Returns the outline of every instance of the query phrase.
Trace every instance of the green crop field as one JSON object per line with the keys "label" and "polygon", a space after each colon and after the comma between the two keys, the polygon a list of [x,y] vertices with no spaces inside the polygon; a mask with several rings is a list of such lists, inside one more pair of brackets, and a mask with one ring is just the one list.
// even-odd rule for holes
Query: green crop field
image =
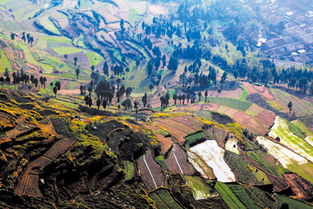
{"label": "green crop field", "polygon": [[188,136],[186,137],[184,138],[186,138],[185,147],[188,147],[186,148],[190,147],[191,144],[195,143],[199,140],[203,138],[205,138],[205,136],[204,131],[203,133],[202,131]]}
{"label": "green crop field", "polygon": [[246,208],[243,204],[227,186],[227,185],[220,182],[216,182],[215,188],[219,193],[221,195],[223,199],[231,209],[244,209]]}
{"label": "green crop field", "polygon": [[248,195],[249,195],[251,200],[256,204],[261,206],[263,208],[267,208],[269,205],[270,207],[271,208],[276,208],[276,203],[275,199],[274,199],[267,193],[258,188],[254,187],[244,187],[244,189]]}
{"label": "green crop field", "polygon": [[223,97],[208,97],[208,99],[210,103],[214,103],[222,105],[239,110],[244,111],[248,109],[252,104],[251,102],[244,101],[236,99]]}
{"label": "green crop field", "polygon": [[150,197],[157,202],[156,203],[156,204],[162,206],[161,208],[178,209],[183,209],[174,199],[171,194],[170,194],[168,190],[164,189],[159,189],[155,191],[151,193],[150,192]]}
{"label": "green crop field", "polygon": [[262,209],[262,207],[261,207],[254,202],[253,201],[246,191],[240,185],[232,184],[233,185],[228,185],[228,186],[230,189],[235,195],[246,207],[246,208],[251,209]]}
{"label": "green crop field", "polygon": [[238,155],[229,151],[225,151],[224,159],[231,169],[236,175],[238,181],[242,183],[248,184],[249,183],[253,185],[256,184],[271,184],[270,180],[267,177],[262,171],[256,171],[256,169],[245,161],[243,161],[241,157]]}
{"label": "green crop field", "polygon": [[265,157],[265,155],[267,154],[260,150],[254,150],[256,151],[252,151],[246,152],[247,156],[251,158],[253,160],[262,168],[266,171],[274,175],[281,175],[281,174],[277,168],[272,165],[267,161]]}
{"label": "green crop field", "polygon": [[246,100],[246,98],[247,98],[249,94],[247,90],[244,88],[243,87],[243,91],[240,97],[241,100]]}
{"label": "green crop field", "polygon": [[70,54],[78,53],[84,50],[81,49],[72,47],[57,47],[52,49],[57,53],[61,55]]}
{"label": "green crop field", "polygon": [[9,71],[12,71],[12,68],[10,62],[7,57],[3,50],[0,50],[0,71],[1,73],[5,71],[5,70],[7,67]]}

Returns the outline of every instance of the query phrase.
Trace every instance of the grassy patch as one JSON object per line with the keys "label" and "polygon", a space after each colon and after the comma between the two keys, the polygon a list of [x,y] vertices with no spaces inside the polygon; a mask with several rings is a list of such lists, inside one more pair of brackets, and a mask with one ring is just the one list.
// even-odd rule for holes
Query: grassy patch
{"label": "grassy patch", "polygon": [[92,65],[98,65],[102,60],[103,62],[103,58],[98,54],[94,52],[87,52],[86,54],[89,60],[91,66]]}
{"label": "grassy patch", "polygon": [[129,161],[124,161],[124,165],[125,177],[125,181],[131,180],[135,175],[135,167],[133,163]]}
{"label": "grassy patch", "polygon": [[186,137],[185,136],[186,140],[185,144],[184,146],[188,148],[192,145],[196,143],[200,140],[206,137],[205,136],[205,135],[203,131],[199,131],[201,132],[198,132],[194,134],[190,135]]}
{"label": "grassy patch", "polygon": [[163,136],[165,136],[169,135],[169,133],[163,129],[159,129],[158,131],[157,129],[157,133]]}
{"label": "grassy patch", "polygon": [[244,88],[240,97],[240,100],[246,100],[247,96],[248,98],[249,92],[245,89]]}
{"label": "grassy patch", "polygon": [[310,131],[306,125],[302,122],[298,120],[290,122],[295,125],[299,128],[300,128],[302,133],[303,133],[307,136],[313,136],[313,132]]}
{"label": "grassy patch", "polygon": [[165,164],[165,160],[164,156],[159,156],[155,157],[155,160],[161,165],[162,169],[163,169],[167,170],[168,168],[166,162]]}
{"label": "grassy patch", "polygon": [[301,138],[305,138],[305,136],[302,132],[300,128],[294,124],[290,122],[288,122],[288,126],[291,132],[297,136]]}
{"label": "grassy patch", "polygon": [[287,203],[288,204],[290,209],[312,209],[313,206],[297,200],[283,196],[278,195],[274,197],[278,200],[279,205],[279,209],[283,203]]}
{"label": "grassy patch", "polygon": [[184,176],[184,178],[192,191],[194,196],[196,200],[199,199],[206,199],[217,194],[213,187],[209,186],[202,178],[195,176]]}

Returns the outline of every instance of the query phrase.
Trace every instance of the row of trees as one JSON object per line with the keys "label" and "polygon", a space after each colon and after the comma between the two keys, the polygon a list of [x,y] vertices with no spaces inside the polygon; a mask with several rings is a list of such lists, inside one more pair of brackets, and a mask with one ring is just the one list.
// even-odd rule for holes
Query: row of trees
{"label": "row of trees", "polygon": [[10,74],[7,67],[4,72],[4,76],[0,77],[0,82],[3,84],[25,84],[33,84],[37,88],[39,83],[42,86],[40,87],[46,88],[47,77],[42,76],[41,75],[39,79],[34,76],[35,75],[30,75],[25,72],[22,70],[18,71],[14,71],[10,77]]}
{"label": "row of trees", "polygon": [[235,78],[245,78],[254,83],[262,83],[266,85],[270,83],[275,84],[282,84],[287,85],[288,88],[294,88],[299,90],[306,94],[307,93],[313,95],[313,71],[306,69],[297,69],[294,67],[279,69],[277,69],[275,65],[272,61],[268,60],[262,60],[256,64],[251,64],[245,59],[241,59],[236,62],[233,66],[225,68],[233,74]]}
{"label": "row of trees", "polygon": [[[34,38],[30,33],[22,32],[22,34],[20,34],[21,39],[26,43],[27,43],[32,46],[34,41]],[[16,37],[19,37],[19,35],[14,33],[11,33],[10,36],[11,40],[14,41]]]}

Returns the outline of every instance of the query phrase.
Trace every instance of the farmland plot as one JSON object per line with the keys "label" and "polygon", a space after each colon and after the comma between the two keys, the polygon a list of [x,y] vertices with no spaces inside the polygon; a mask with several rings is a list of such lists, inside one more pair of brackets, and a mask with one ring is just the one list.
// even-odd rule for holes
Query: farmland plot
{"label": "farmland plot", "polygon": [[188,159],[189,161],[198,172],[200,173],[202,177],[207,179],[214,180],[216,179],[216,176],[215,176],[213,171],[212,168],[207,165],[203,159],[202,159],[196,154],[190,151],[187,151]]}
{"label": "farmland plot", "polygon": [[307,127],[306,126],[304,123],[298,120],[294,121],[291,122],[291,123],[297,126],[302,132],[303,133],[306,135],[305,140],[308,143],[313,147],[313,132]]}
{"label": "farmland plot", "polygon": [[272,155],[281,163],[283,167],[298,174],[304,178],[312,183],[313,183],[313,178],[311,174],[313,171],[313,164],[303,157],[296,153],[279,144],[272,141],[271,140],[261,136],[259,136],[255,139],[257,140],[259,144],[263,145],[268,151],[271,155]]}
{"label": "farmland plot", "polygon": [[200,158],[204,160],[207,165],[213,169],[214,173],[214,174],[217,178],[218,181],[223,182],[235,182],[236,180],[234,175],[229,167],[224,160],[224,158],[225,150],[219,147],[216,141],[214,140],[208,140],[189,149],[191,150],[191,151],[197,154]]}
{"label": "farmland plot", "polygon": [[[179,143],[183,143],[185,142],[185,138],[184,137],[200,130],[203,124],[203,123],[194,117],[190,116],[177,116],[179,117],[167,118],[159,118],[154,121],[153,124],[154,125],[164,129],[178,140]],[[190,123],[188,124],[186,121],[186,119]],[[194,125],[188,125],[192,123]]]}
{"label": "farmland plot", "polygon": [[240,153],[240,152],[237,145],[238,141],[237,139],[233,137],[234,138],[231,138],[226,142],[225,147],[226,150],[230,151],[239,155]]}
{"label": "farmland plot", "polygon": [[281,143],[289,147],[295,151],[293,152],[295,152],[307,159],[313,162],[313,147],[303,139],[298,136],[295,135],[289,128],[288,124],[286,120],[278,116],[277,116],[275,120],[275,124],[274,125],[270,131],[269,136],[273,137],[274,138],[279,137],[280,139],[280,143]]}
{"label": "farmland plot", "polygon": [[296,116],[304,116],[308,115],[313,114],[313,105],[309,102],[296,97],[285,92],[277,89],[272,89],[272,93],[274,94],[275,98],[277,98],[280,104],[286,107],[287,107],[289,102],[291,101],[293,104],[293,108],[291,109],[295,112]]}
{"label": "farmland plot", "polygon": [[208,101],[209,99],[210,103],[213,103],[220,104],[235,109],[243,111],[247,110],[252,104],[253,103],[241,100],[231,98],[223,97],[208,97]]}
{"label": "farmland plot", "polygon": [[162,186],[164,186],[165,178],[161,168],[155,161],[151,150],[148,150],[146,154],[140,157],[137,161],[139,175],[142,177],[143,181],[147,187],[151,190],[156,189]]}
{"label": "farmland plot", "polygon": [[178,144],[174,144],[174,145],[169,155],[168,159],[165,160],[168,167],[171,172],[178,173],[186,175],[192,175],[196,172],[195,171],[191,164],[188,162],[186,153],[185,152]]}
{"label": "farmland plot", "polygon": [[187,185],[191,188],[194,198],[197,200],[206,199],[211,197],[218,196],[218,193],[211,187],[201,178],[196,176],[184,176],[185,181],[186,179]]}

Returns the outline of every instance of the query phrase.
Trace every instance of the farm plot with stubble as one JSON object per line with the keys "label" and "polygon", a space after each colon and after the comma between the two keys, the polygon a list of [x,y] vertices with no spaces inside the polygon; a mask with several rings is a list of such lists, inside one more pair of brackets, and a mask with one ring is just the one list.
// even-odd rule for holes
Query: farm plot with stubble
{"label": "farm plot with stubble", "polygon": [[287,107],[289,102],[292,102],[293,106],[292,111],[294,111],[297,117],[298,116],[306,116],[312,114],[313,114],[313,105],[309,102],[301,99],[281,90],[277,89],[271,89],[271,91],[275,97],[279,102],[281,105]]}

